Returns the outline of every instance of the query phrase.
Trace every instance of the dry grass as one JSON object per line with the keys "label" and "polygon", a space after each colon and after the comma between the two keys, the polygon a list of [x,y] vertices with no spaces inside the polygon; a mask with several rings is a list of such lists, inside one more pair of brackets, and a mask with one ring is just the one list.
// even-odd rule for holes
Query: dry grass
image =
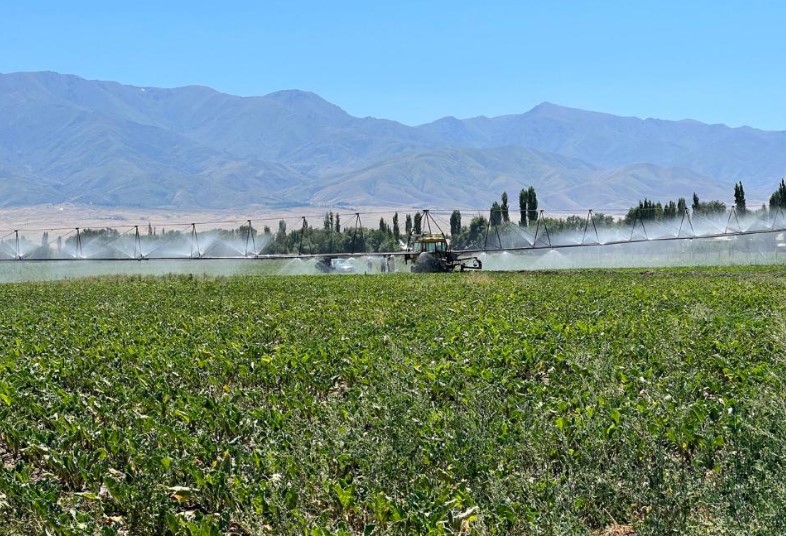
{"label": "dry grass", "polygon": [[592,532],[593,536],[634,536],[635,532],[632,525],[625,525],[613,524],[609,526],[599,530]]}

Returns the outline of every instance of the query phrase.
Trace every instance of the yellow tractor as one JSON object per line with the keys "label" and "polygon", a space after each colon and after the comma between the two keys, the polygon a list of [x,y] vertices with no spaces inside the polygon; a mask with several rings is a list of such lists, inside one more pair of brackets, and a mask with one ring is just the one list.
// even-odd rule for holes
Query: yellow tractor
{"label": "yellow tractor", "polygon": [[427,233],[429,234],[411,235],[407,245],[407,251],[404,257],[405,263],[412,262],[411,271],[416,273],[433,272],[446,272],[472,270],[482,270],[482,261],[476,257],[459,257],[458,253],[451,250],[449,240],[441,233]]}

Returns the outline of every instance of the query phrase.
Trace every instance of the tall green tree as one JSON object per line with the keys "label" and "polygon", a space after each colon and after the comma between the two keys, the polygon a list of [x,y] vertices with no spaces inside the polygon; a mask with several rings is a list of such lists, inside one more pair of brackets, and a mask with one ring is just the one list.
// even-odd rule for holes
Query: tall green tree
{"label": "tall green tree", "polygon": [[770,209],[776,208],[782,208],[786,207],[786,182],[782,179],[777,189],[773,193],[770,197],[769,203]]}
{"label": "tall green tree", "polygon": [[287,226],[285,221],[282,218],[278,223],[278,230],[275,236],[274,240],[275,246],[275,252],[280,253],[287,253]]}
{"label": "tall green tree", "polygon": [[523,227],[527,227],[527,213],[528,191],[526,188],[521,188],[519,195],[519,206],[520,216],[519,225]]}
{"label": "tall green tree", "polygon": [[490,225],[495,226],[501,225],[502,221],[502,212],[500,204],[496,201],[494,201],[491,207],[490,211],[490,215],[489,219]]}
{"label": "tall green tree", "polygon": [[465,242],[462,247],[483,247],[483,243],[488,222],[483,216],[473,217],[470,223]]}
{"label": "tall green tree", "polygon": [[684,215],[685,211],[687,207],[685,198],[684,197],[680,197],[677,202],[677,211],[680,215]]}
{"label": "tall green tree", "polygon": [[414,217],[413,229],[413,233],[416,234],[421,234],[422,214],[423,213],[417,212]]}
{"label": "tall green tree", "polygon": [[339,213],[336,213],[335,216],[335,232],[340,234],[341,230],[340,217]]}
{"label": "tall green tree", "polygon": [[[642,202],[640,199],[638,206],[630,209],[624,219],[626,223],[635,222],[637,219],[642,221],[651,220],[661,220],[665,214],[664,208],[660,202],[655,202],[645,198]],[[673,207],[676,213],[676,206]],[[671,202],[672,206],[675,203]]]}
{"label": "tall green tree", "polygon": [[510,221],[508,200],[508,196],[506,192],[503,192],[501,198],[501,203],[500,207],[502,222],[507,223]]}
{"label": "tall green tree", "polygon": [[461,232],[461,212],[457,210],[454,210],[451,215],[450,220],[450,233],[452,237],[458,237]]}
{"label": "tall green tree", "polygon": [[399,221],[398,212],[394,213],[392,221],[393,221],[393,236],[397,242],[400,238],[400,232]]}
{"label": "tall green tree", "polygon": [[746,204],[745,195],[743,187],[741,180],[739,183],[735,184],[734,189],[734,193],[735,207],[738,214],[743,215],[746,213]]}
{"label": "tall green tree", "polygon": [[411,215],[407,214],[405,218],[405,233],[408,237],[412,232],[413,224]]}
{"label": "tall green tree", "polygon": [[536,192],[533,186],[530,186],[527,191],[527,202],[528,222],[530,225],[538,221],[538,202]]}
{"label": "tall green tree", "polygon": [[694,214],[700,212],[701,208],[701,204],[698,196],[694,191],[692,198],[692,205],[691,209]]}

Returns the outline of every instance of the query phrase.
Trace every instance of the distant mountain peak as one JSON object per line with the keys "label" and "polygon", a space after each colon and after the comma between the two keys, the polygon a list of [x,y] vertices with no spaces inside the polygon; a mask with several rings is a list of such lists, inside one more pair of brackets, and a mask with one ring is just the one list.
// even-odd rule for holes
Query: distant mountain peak
{"label": "distant mountain peak", "polygon": [[295,89],[281,90],[267,94],[264,98],[269,99],[287,105],[298,105],[321,106],[337,109],[340,109],[340,107],[326,100],[314,92]]}
{"label": "distant mountain peak", "polygon": [[340,107],[326,100],[317,94],[313,92],[295,89],[289,89],[277,91],[266,95],[262,98],[273,101],[288,108],[304,111],[335,120],[344,121],[351,117]]}
{"label": "distant mountain peak", "polygon": [[590,117],[603,118],[615,118],[619,119],[620,117],[605,113],[560,105],[545,101],[534,107],[523,115],[523,116],[565,119],[577,118],[581,117],[586,118]]}
{"label": "distant mountain peak", "polygon": [[532,108],[530,111],[546,111],[556,109],[563,109],[564,107],[556,104],[549,101],[544,101]]}

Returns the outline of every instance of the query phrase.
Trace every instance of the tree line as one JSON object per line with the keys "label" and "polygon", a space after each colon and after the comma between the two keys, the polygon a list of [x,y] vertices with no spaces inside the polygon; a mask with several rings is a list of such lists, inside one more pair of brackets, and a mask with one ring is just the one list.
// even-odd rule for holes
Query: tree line
{"label": "tree line", "polygon": [[[473,217],[468,226],[462,226],[462,216],[460,211],[456,210],[450,216],[450,234],[456,248],[483,248],[490,227],[517,225],[521,227],[531,227],[540,223],[551,232],[574,231],[583,231],[589,222],[585,216],[571,215],[564,218],[546,217],[540,214],[536,192],[533,186],[521,189],[519,196],[519,215],[518,222],[511,222],[508,192],[503,192],[499,201],[494,201],[489,210],[489,217],[479,216]],[[592,214],[592,223],[596,226],[630,225],[637,220],[646,221],[656,221],[681,217],[688,209],[693,216],[701,215],[708,216],[724,213],[729,209],[724,202],[717,200],[702,201],[694,191],[689,207],[685,198],[681,198],[663,203],[647,199],[640,200],[637,206],[631,207],[622,219],[616,219],[610,215],[598,212]],[[741,181],[734,184],[734,207],[738,215],[744,215],[748,213],[744,187]],[[769,209],[786,208],[786,180],[782,180],[777,189],[770,198]],[[767,215],[767,207],[763,205],[756,213],[762,215]]]}
{"label": "tree line", "polygon": [[[284,254],[299,253],[308,254],[393,252],[402,250],[410,236],[424,233],[423,213],[405,214],[402,228],[399,213],[394,213],[390,223],[382,216],[376,227],[364,227],[359,219],[350,221],[347,226],[339,214],[329,210],[324,216],[321,227],[310,225],[305,217],[300,225],[288,230],[286,220],[280,220],[275,231],[265,225],[260,233],[254,226],[244,225],[234,229],[214,229],[198,233],[208,234],[224,240],[252,239],[260,244],[257,254]],[[449,234],[455,248],[483,248],[491,227],[516,226],[526,228],[537,226],[539,222],[551,232],[583,231],[589,222],[585,216],[571,215],[564,218],[544,217],[538,207],[538,198],[534,186],[520,189],[517,221],[513,221],[507,192],[503,192],[499,200],[492,203],[488,217],[481,215],[472,217],[467,226],[463,224],[461,211],[455,210],[451,213]],[[728,209],[727,204],[717,200],[703,201],[694,191],[689,207],[685,198],[664,202],[642,199],[620,219],[600,212],[591,214],[594,226],[630,225],[636,221],[656,221],[681,217],[689,209],[692,215],[709,215],[725,213]],[[119,238],[119,232],[113,228],[95,229],[81,229],[80,238],[84,242],[111,243]],[[146,241],[187,239],[193,230],[155,228],[148,224]],[[43,234],[38,251],[38,255],[47,255],[52,250],[60,251],[64,245],[74,248],[77,237],[73,236],[50,243],[48,233]],[[769,211],[786,209],[786,179],[782,179],[769,200]],[[749,213],[742,181],[734,184],[734,208],[739,216]],[[764,205],[754,213],[764,216],[768,214],[768,207]]]}
{"label": "tree line", "polygon": [[[680,197],[676,202],[670,201],[664,204],[654,202],[645,198],[635,207],[630,208],[623,221],[629,223],[637,219],[646,220],[658,220],[671,218],[684,214],[687,208],[686,200]],[[770,212],[786,208],[786,183],[783,178],[774,192],[770,196],[768,206],[764,204],[758,209],[751,211],[747,206],[744,187],[741,181],[734,184],[733,196],[734,200],[733,207],[739,217],[751,213],[764,217]],[[724,214],[729,208],[725,203],[719,200],[701,201],[698,195],[694,191],[690,208],[691,215],[703,215]]]}
{"label": "tree line", "polygon": [[[296,229],[287,233],[283,219],[279,224],[279,230],[265,253],[290,253],[300,248],[306,253],[309,246],[313,252],[321,253],[372,252],[399,251],[411,235],[423,233],[423,213],[405,214],[403,230],[400,226],[399,214],[395,212],[390,225],[382,217],[376,230],[352,226],[342,230],[339,215],[327,212],[321,229],[306,228],[305,235],[303,229]],[[536,190],[533,185],[520,189],[517,219],[511,209],[507,192],[502,192],[499,201],[492,202],[488,217],[481,215],[475,216],[465,225],[460,209],[452,211],[449,224],[449,235],[455,248],[484,248],[491,227],[517,226],[523,228],[531,228],[537,226],[539,222],[551,232],[583,231],[588,223],[586,216],[570,215],[564,218],[546,217],[541,214]],[[611,215],[600,212],[592,213],[592,223],[597,227],[607,227],[615,225],[630,225],[637,219],[644,221],[654,221],[680,217],[689,209],[691,214],[708,216],[725,213],[729,209],[724,202],[717,200],[702,201],[694,191],[689,206],[685,198],[663,203],[646,199],[639,201],[638,205],[630,208],[623,218],[617,219]],[[741,181],[734,184],[734,207],[740,216],[748,213],[743,185]],[[786,183],[783,179],[770,199],[770,208],[786,207]],[[767,208],[763,205],[757,213],[767,212]]]}

